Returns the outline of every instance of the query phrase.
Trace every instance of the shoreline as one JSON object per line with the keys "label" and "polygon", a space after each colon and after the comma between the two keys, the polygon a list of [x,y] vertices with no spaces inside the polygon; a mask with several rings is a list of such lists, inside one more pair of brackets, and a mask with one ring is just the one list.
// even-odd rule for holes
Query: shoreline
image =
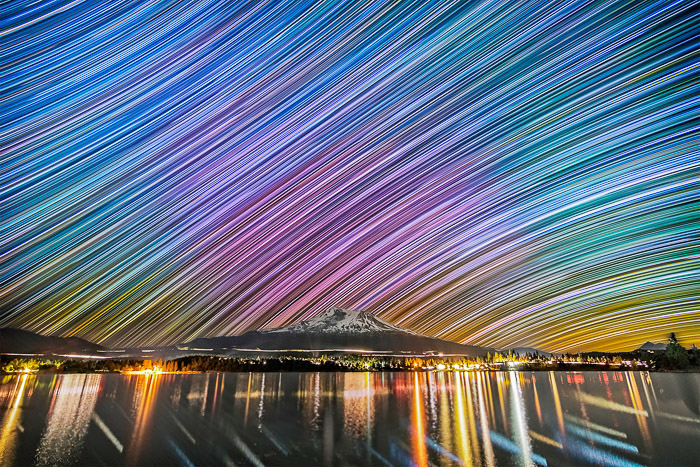
{"label": "shoreline", "polygon": [[383,372],[389,371],[404,372],[453,372],[562,371],[566,372],[607,371],[700,372],[697,355],[695,351],[684,360],[668,358],[665,354],[655,355],[567,355],[558,357],[515,354],[459,358],[450,356],[392,357],[358,354],[307,356],[282,355],[273,357],[261,355],[243,357],[219,355],[193,355],[175,358],[165,358],[156,355],[146,358],[107,358],[90,355],[52,355],[36,356],[0,355],[0,374],[59,373],[164,374],[180,374],[210,372]]}
{"label": "shoreline", "polygon": [[308,370],[300,369],[278,370],[257,369],[239,370],[213,370],[173,372],[119,371],[52,371],[48,370],[9,372],[0,372],[0,376],[47,375],[94,374],[105,375],[142,376],[189,375],[199,374],[240,373],[444,373],[505,373],[514,372],[518,373],[537,372],[553,372],[570,373],[593,372],[663,373],[676,374],[700,374],[700,367],[686,370],[670,370],[614,368],[523,368],[521,369],[487,370],[437,370],[421,369],[417,370],[411,369],[324,369]]}

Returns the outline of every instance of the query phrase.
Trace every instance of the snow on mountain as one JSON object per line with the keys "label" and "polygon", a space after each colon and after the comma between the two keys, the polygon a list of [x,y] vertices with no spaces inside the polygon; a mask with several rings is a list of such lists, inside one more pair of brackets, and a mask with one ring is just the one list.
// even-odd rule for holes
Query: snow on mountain
{"label": "snow on mountain", "polygon": [[0,349],[5,353],[72,353],[118,356],[122,358],[153,358],[166,359],[195,354],[214,355],[259,355],[267,353],[278,355],[288,353],[311,352],[315,353],[332,352],[360,353],[365,352],[405,355],[483,355],[495,349],[461,344],[424,335],[393,325],[367,312],[334,307],[310,319],[285,327],[262,330],[254,330],[233,336],[204,337],[172,346],[146,349],[136,348],[110,349],[76,338],[65,339],[52,336],[42,336],[26,331],[7,328],[0,329]]}
{"label": "snow on mountain", "polygon": [[427,336],[390,324],[367,312],[334,307],[310,319],[285,327],[252,331],[236,336],[226,336],[207,338],[199,338],[182,345],[191,348],[227,349],[232,352],[243,350],[248,351],[341,351],[356,352],[361,351],[382,352],[419,353],[469,355],[484,355],[493,349],[466,345]]}
{"label": "snow on mountain", "polygon": [[348,334],[374,332],[397,332],[408,333],[418,335],[417,333],[395,326],[380,319],[368,312],[357,310],[352,310],[338,307],[334,307],[326,311],[311,319],[300,322],[290,326],[260,331],[264,333],[295,332],[314,333],[335,333]]}

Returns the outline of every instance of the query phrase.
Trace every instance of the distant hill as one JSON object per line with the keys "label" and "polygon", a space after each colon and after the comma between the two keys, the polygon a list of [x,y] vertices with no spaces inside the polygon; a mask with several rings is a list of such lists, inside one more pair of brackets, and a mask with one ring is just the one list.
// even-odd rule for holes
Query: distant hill
{"label": "distant hill", "polygon": [[654,351],[661,350],[665,350],[667,346],[665,343],[655,343],[648,341],[641,346],[636,350]]}
{"label": "distant hill", "polygon": [[225,349],[236,350],[288,350],[311,351],[315,350],[355,352],[362,351],[405,353],[438,353],[471,356],[485,355],[495,349],[464,345],[419,334],[390,324],[367,312],[336,307],[328,310],[316,317],[290,326],[258,331],[251,331],[238,336],[203,338],[196,339],[183,345],[191,348]]}
{"label": "distant hill", "polygon": [[37,354],[86,354],[95,353],[99,350],[103,350],[104,347],[80,338],[74,337],[65,338],[54,336],[46,336],[25,330],[13,328],[0,328],[0,353]]}

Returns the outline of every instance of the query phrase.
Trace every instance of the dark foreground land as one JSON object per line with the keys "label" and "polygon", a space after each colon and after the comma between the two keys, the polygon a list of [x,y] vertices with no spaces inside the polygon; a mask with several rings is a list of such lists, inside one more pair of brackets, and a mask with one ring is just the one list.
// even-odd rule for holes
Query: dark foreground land
{"label": "dark foreground land", "polygon": [[181,373],[216,371],[221,372],[299,372],[412,371],[419,370],[442,371],[482,370],[497,371],[511,370],[530,371],[551,371],[555,370],[580,371],[619,370],[644,371],[700,371],[700,352],[696,349],[678,349],[670,346],[664,351],[650,352],[646,351],[612,354],[598,352],[562,355],[555,357],[533,354],[495,354],[477,358],[439,357],[412,357],[408,358],[353,354],[344,354],[313,356],[239,357],[211,355],[196,355],[169,360],[147,359],[124,359],[103,357],[70,358],[32,357],[9,355],[0,356],[0,368],[5,374],[35,372],[66,373],[123,373],[136,372]]}
{"label": "dark foreground land", "polygon": [[130,373],[137,372],[160,373],[224,372],[303,372],[414,371],[418,370],[443,371],[487,370],[491,371],[516,370],[524,371],[585,370],[689,371],[700,372],[700,350],[694,346],[689,350],[682,347],[672,332],[669,342],[663,350],[636,350],[632,352],[616,353],[592,352],[554,356],[537,352],[521,354],[510,352],[491,352],[479,357],[451,356],[403,356],[334,352],[318,354],[293,352],[283,355],[272,356],[263,352],[255,356],[209,355],[193,355],[171,359],[142,358],[138,359],[107,356],[97,353],[87,354],[80,358],[67,358],[63,356],[0,354],[0,370],[5,374],[44,372],[57,373]]}

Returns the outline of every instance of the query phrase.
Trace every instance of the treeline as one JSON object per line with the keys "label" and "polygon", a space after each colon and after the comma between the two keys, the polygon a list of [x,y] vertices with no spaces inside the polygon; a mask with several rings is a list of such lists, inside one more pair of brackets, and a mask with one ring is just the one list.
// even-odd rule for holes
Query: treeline
{"label": "treeline", "polygon": [[588,353],[584,355],[594,358],[601,358],[612,359],[613,362],[634,360],[647,362],[651,370],[662,371],[700,371],[700,350],[694,345],[689,349],[684,348],[678,341],[675,333],[671,333],[666,348],[662,350],[649,351],[645,350],[636,350],[632,352],[617,354],[614,355],[595,352]]}
{"label": "treeline", "polygon": [[676,337],[675,333],[670,333],[669,342],[665,350],[654,352],[651,356],[651,360],[655,369],[660,370],[700,370],[700,350],[694,344],[689,351],[680,345]]}
{"label": "treeline", "polygon": [[400,371],[430,369],[445,370],[485,369],[492,370],[607,370],[700,371],[700,352],[695,346],[688,351],[678,343],[675,334],[671,334],[666,350],[628,352],[615,354],[594,352],[548,356],[541,354],[496,353],[476,358],[446,357],[414,357],[410,358],[385,356],[341,355],[310,357],[283,356],[266,358],[202,356],[191,356],[165,361],[161,360],[109,359],[75,359],[67,360],[53,359],[0,357],[0,370],[5,373],[30,372],[68,372],[72,373],[101,372],[159,371],[171,373],[216,371],[220,372],[281,371]]}
{"label": "treeline", "polygon": [[33,358],[13,358],[6,356],[2,356],[0,359],[0,370],[5,373],[25,372],[47,371],[52,370],[56,371],[62,368],[64,361],[62,360],[43,359]]}
{"label": "treeline", "polygon": [[234,358],[207,356],[189,356],[167,361],[132,361],[134,360],[104,362],[104,367],[110,371],[142,371],[157,368],[164,372],[233,372],[266,371],[274,372],[279,371],[354,371],[370,369],[374,366],[366,367],[353,359],[339,360],[322,357],[316,358],[285,357],[273,358]]}
{"label": "treeline", "polygon": [[96,372],[113,373],[151,371],[170,373],[205,372],[277,372],[282,371],[299,372],[338,371],[342,372],[363,371],[403,371],[427,369],[482,369],[507,371],[512,369],[537,371],[558,370],[625,370],[700,371],[700,356],[697,350],[672,349],[653,353],[639,352],[617,355],[595,353],[568,354],[553,358],[512,354],[486,358],[445,361],[439,358],[418,358],[396,359],[371,356],[345,356],[341,358],[316,358],[286,357],[253,359],[204,356],[190,356],[168,361],[156,360],[113,359],[95,360],[51,360],[27,358],[8,359],[5,355],[0,360],[0,368],[3,373],[31,372],[68,373],[87,373]]}
{"label": "treeline", "polygon": [[125,372],[156,371],[169,373],[206,372],[233,372],[266,371],[272,372],[285,371],[364,371],[397,370],[403,369],[397,359],[368,357],[351,355],[344,358],[329,358],[324,356],[316,358],[285,357],[273,358],[235,358],[204,356],[189,356],[167,361],[159,360],[115,359],[94,359],[48,360],[29,358],[16,358],[10,359],[6,356],[0,357],[0,369],[5,373],[13,373],[27,371],[33,372],[38,371],[56,373],[66,372],[71,373],[100,372],[110,373]]}

